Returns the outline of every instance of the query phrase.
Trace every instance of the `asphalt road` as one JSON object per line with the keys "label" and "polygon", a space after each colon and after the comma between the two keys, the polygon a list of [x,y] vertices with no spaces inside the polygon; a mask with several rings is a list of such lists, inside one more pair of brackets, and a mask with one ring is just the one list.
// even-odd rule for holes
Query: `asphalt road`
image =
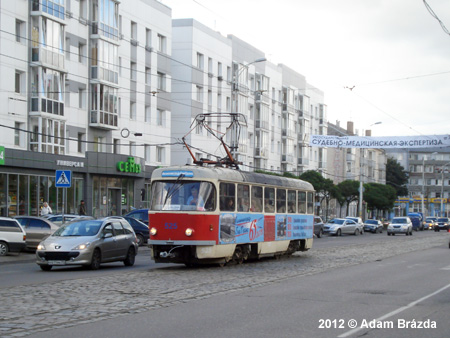
{"label": "asphalt road", "polygon": [[[36,265],[27,274],[28,263],[19,264],[26,270],[9,275],[25,274],[24,279],[44,275],[58,279],[54,282],[56,294],[60,284],[70,288],[80,283],[94,283],[100,280],[114,293],[114,284],[129,283],[133,288],[141,284],[143,291],[133,298],[136,291],[119,288],[121,298],[111,298],[101,310],[95,309],[91,300],[80,295],[79,300],[67,305],[67,324],[56,324],[62,322],[57,310],[37,315],[48,320],[48,326],[24,322],[21,333],[36,337],[212,337],[360,337],[447,337],[450,327],[447,317],[450,302],[450,262],[446,258],[450,253],[448,246],[448,233],[420,232],[411,237],[366,234],[362,236],[327,237],[315,240],[313,250],[288,259],[269,260],[232,267],[188,269],[180,266],[156,267],[146,262],[145,251],[141,251],[143,262],[137,264],[135,273],[120,265],[107,265],[99,271],[83,271],[76,269],[56,269],[50,273],[42,272]],[[42,304],[45,299],[38,293],[32,300],[43,308],[61,306],[71,300],[62,292],[59,297],[50,298],[48,304]],[[92,311],[92,319],[75,321],[79,315],[73,305]],[[31,295],[39,289],[40,282],[35,279],[29,290]],[[413,320],[416,325],[430,325],[436,328],[402,328],[407,325],[412,326]],[[58,282],[63,274],[80,280]],[[375,329],[367,326],[371,324],[389,326]],[[102,302],[101,296],[92,302]],[[350,327],[355,321],[357,328]],[[34,327],[43,332],[33,331]]]}

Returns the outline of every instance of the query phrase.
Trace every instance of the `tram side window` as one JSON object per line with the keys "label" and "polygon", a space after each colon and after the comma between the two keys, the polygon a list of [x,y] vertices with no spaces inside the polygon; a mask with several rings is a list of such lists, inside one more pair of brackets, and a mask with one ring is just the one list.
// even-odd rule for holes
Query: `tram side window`
{"label": "tram side window", "polygon": [[314,212],[313,202],[314,198],[314,194],[310,192],[308,192],[307,197],[307,213],[309,214],[313,214]]}
{"label": "tram side window", "polygon": [[237,197],[238,205],[237,203],[238,211],[245,212],[249,212],[250,206],[250,187],[247,185],[238,184],[237,187]]}
{"label": "tram side window", "polygon": [[307,213],[306,212],[306,192],[298,192],[298,213],[303,214]]}
{"label": "tram side window", "polygon": [[263,188],[259,186],[252,186],[251,191],[252,194],[251,199],[251,211],[254,212],[262,212],[263,210]]}
{"label": "tram side window", "polygon": [[286,190],[284,189],[277,189],[277,212],[280,213],[285,213],[286,211]]}
{"label": "tram side window", "polygon": [[267,213],[271,213],[275,212],[275,189],[273,188],[267,188],[267,186],[264,190],[264,200],[265,212]]}
{"label": "tram side window", "polygon": [[220,186],[220,209],[223,211],[235,211],[235,185],[231,183],[221,183]]}
{"label": "tram side window", "polygon": [[296,191],[290,190],[288,190],[288,201],[287,199],[288,205],[288,213],[296,213],[297,211],[296,194],[297,196]]}

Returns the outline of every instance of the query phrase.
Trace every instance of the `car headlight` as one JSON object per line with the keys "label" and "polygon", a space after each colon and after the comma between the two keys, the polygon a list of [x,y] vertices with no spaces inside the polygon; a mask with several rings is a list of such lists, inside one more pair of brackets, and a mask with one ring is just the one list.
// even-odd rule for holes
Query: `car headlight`
{"label": "car headlight", "polygon": [[186,236],[191,236],[194,232],[194,230],[190,228],[187,228],[185,231]]}
{"label": "car headlight", "polygon": [[37,246],[37,250],[46,250],[45,245],[41,243]]}
{"label": "car headlight", "polygon": [[84,250],[89,247],[91,243],[89,242],[85,242],[87,243],[80,244],[73,248],[72,250]]}
{"label": "car headlight", "polygon": [[157,232],[157,229],[153,227],[150,229],[150,235],[155,236]]}

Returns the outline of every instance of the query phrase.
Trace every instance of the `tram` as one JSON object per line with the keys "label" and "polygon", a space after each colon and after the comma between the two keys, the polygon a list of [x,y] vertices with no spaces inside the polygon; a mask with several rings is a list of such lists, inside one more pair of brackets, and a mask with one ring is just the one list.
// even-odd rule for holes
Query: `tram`
{"label": "tram", "polygon": [[180,263],[189,266],[203,263],[224,265],[230,262],[241,263],[248,259],[257,259],[267,256],[275,256],[310,250],[313,242],[313,212],[314,190],[311,184],[302,180],[219,167],[212,167],[188,165],[155,169],[152,175],[151,192],[151,206],[149,210],[150,245],[152,258],[158,263]]}

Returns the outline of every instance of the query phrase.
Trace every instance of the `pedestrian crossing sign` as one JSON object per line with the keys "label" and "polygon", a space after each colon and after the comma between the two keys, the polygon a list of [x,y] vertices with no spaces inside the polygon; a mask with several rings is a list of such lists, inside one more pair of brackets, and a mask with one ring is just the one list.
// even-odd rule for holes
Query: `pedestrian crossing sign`
{"label": "pedestrian crossing sign", "polygon": [[55,186],[57,187],[66,188],[70,188],[71,186],[71,180],[72,174],[71,170],[56,170],[55,179],[56,177],[56,182]]}

